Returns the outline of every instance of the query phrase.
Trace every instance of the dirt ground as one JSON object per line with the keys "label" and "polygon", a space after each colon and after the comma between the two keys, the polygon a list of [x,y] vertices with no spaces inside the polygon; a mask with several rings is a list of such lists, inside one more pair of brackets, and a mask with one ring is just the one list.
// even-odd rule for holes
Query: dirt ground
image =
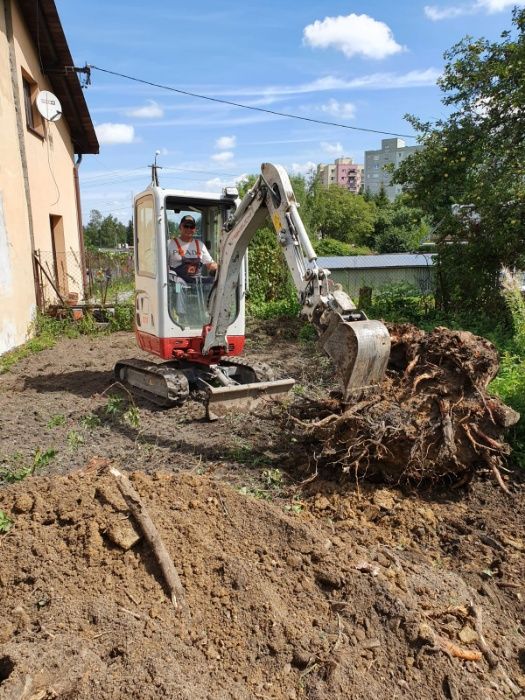
{"label": "dirt ground", "polygon": [[[35,700],[57,698],[312,699],[393,697],[418,699],[525,698],[524,486],[518,474],[504,474],[510,496],[495,485],[489,470],[480,470],[468,487],[414,491],[361,482],[337,473],[314,476],[315,457],[285,432],[274,409],[205,423],[203,404],[196,399],[166,412],[137,400],[137,411],[111,386],[114,361],[137,355],[132,334],[121,333],[106,337],[63,340],[55,348],[27,358],[0,379],[0,472],[21,480],[0,486],[0,508],[13,521],[10,531],[0,535],[0,699]],[[252,330],[246,357],[271,362],[279,374],[297,379],[296,395],[325,396],[334,385],[331,364],[297,339],[298,327],[276,328],[269,325]],[[191,620],[172,607],[160,569],[143,537],[131,547],[134,522],[108,471],[109,464],[131,472],[132,481],[146,504],[182,579]]]}

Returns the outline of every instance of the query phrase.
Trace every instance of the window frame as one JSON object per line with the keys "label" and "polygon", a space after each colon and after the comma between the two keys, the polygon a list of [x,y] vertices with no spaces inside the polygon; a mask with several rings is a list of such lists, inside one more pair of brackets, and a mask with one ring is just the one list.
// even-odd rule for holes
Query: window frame
{"label": "window frame", "polygon": [[22,88],[24,108],[27,130],[40,138],[44,139],[44,125],[43,120],[36,106],[36,101],[39,91],[37,82],[22,68]]}

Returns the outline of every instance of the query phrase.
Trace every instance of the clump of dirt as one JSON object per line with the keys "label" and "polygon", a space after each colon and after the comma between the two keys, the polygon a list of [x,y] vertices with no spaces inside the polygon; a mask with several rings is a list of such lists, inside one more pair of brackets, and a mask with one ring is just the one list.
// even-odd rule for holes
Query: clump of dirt
{"label": "clump of dirt", "polygon": [[[199,698],[330,699],[348,697],[371,699],[385,695],[415,699],[474,697],[496,700],[525,686],[523,671],[523,606],[519,586],[523,577],[522,544],[501,510],[496,535],[474,521],[463,520],[461,561],[444,548],[452,542],[454,504],[415,502],[395,490],[337,490],[334,484],[317,483],[286,513],[279,504],[256,500],[203,476],[135,473],[130,476],[146,505],[181,576],[192,620],[187,622],[171,604],[157,564],[102,461],[95,461],[90,468],[53,478],[36,477],[0,490],[0,507],[14,523],[9,533],[1,535],[0,603],[3,615],[0,630],[0,698]],[[516,523],[523,517],[523,506],[516,502]]]}
{"label": "clump of dirt", "polygon": [[517,422],[520,415],[487,392],[488,385],[499,369],[497,350],[490,342],[468,332],[454,331],[440,327],[429,333],[408,325],[390,327],[392,346],[388,375],[384,384],[342,410],[335,401],[309,403],[296,411],[296,432],[310,441],[318,466],[338,467],[359,477],[379,477],[391,483],[425,483],[443,480],[466,483],[478,468],[489,466],[504,489],[499,469],[504,465],[511,448],[504,440],[505,430]]}

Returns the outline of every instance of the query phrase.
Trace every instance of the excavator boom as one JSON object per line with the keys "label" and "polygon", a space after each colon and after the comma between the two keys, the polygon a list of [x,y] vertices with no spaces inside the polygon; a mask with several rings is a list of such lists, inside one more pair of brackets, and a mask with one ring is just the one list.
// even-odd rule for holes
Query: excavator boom
{"label": "excavator boom", "polygon": [[273,224],[296,288],[303,315],[317,328],[320,348],[331,357],[338,373],[344,402],[349,402],[357,392],[379,384],[383,380],[390,353],[390,338],[386,327],[379,321],[369,320],[363,312],[357,309],[348,295],[340,290],[330,291],[328,281],[330,272],[317,266],[317,257],[298,212],[298,207],[288,175],[281,166],[266,163],[261,166],[261,174],[255,184],[246,195],[232,218],[228,223],[221,244],[218,278],[209,302],[211,321],[204,341],[203,354],[225,350],[227,346],[226,330],[230,324],[236,285],[242,261],[250,241],[269,215]]}

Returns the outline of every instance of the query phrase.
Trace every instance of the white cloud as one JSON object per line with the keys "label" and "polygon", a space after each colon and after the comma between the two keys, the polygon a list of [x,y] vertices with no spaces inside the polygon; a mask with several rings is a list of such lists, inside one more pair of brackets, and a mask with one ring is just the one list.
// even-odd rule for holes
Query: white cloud
{"label": "white cloud", "polygon": [[220,163],[225,163],[231,161],[233,158],[233,152],[229,151],[222,151],[220,152],[212,155],[211,158],[214,161]]}
{"label": "white cloud", "polygon": [[332,47],[343,52],[348,58],[360,54],[366,58],[381,59],[405,49],[395,41],[392,31],[385,23],[376,20],[364,14],[359,15],[353,13],[347,16],[327,17],[323,20],[317,20],[303,29],[303,42],[315,48],[325,48]]}
{"label": "white cloud", "polygon": [[134,128],[132,125],[113,123],[104,123],[94,127],[100,144],[125,144],[132,143],[135,138]]}
{"label": "white cloud", "polygon": [[334,99],[330,99],[328,103],[321,106],[321,110],[324,112],[340,118],[351,119],[355,117],[356,108],[354,104],[349,102],[345,103],[341,103]]}
{"label": "white cloud", "polygon": [[512,7],[516,5],[521,6],[525,5],[525,0],[477,0],[476,7],[484,9],[490,14],[505,10],[507,8]]}
{"label": "white cloud", "polygon": [[434,6],[424,6],[424,12],[426,17],[433,21],[441,21],[439,20],[454,18],[468,13],[468,8],[455,6],[441,8]]}
{"label": "white cloud", "polygon": [[494,14],[516,5],[521,6],[525,6],[525,0],[477,0],[468,4],[455,5],[442,7],[436,6],[424,6],[424,14],[433,21],[441,21],[439,20],[454,18],[459,16],[475,14],[482,11],[488,14]]}
{"label": "white cloud", "polygon": [[222,136],[216,140],[215,147],[219,149],[224,150],[230,149],[235,147],[236,143],[236,136]]}
{"label": "white cloud", "polygon": [[342,145],[340,142],[334,143],[325,142],[321,142],[321,148],[328,154],[337,157],[343,154],[344,150]]}
{"label": "white cloud", "polygon": [[234,179],[230,178],[227,180],[219,177],[215,177],[205,182],[205,186],[207,191],[215,192],[220,191],[225,187],[240,186],[248,177],[247,173],[243,173],[233,178]]}
{"label": "white cloud", "polygon": [[291,174],[305,175],[309,174],[313,170],[315,171],[317,167],[317,164],[311,161],[308,161],[302,164],[298,163],[292,163],[290,167]]}
{"label": "white cloud", "polygon": [[148,104],[144,106],[132,109],[126,112],[127,116],[138,118],[162,118],[164,115],[164,111],[162,107],[156,102],[152,100],[148,100]]}
{"label": "white cloud", "polygon": [[363,89],[380,90],[394,88],[408,88],[434,86],[441,73],[438,69],[429,68],[427,69],[416,69],[403,74],[389,73],[377,73],[367,74],[347,80],[329,75],[307,83],[286,86],[271,86],[263,87],[257,86],[244,88],[209,92],[215,96],[242,97],[250,96],[254,94],[265,94],[274,96],[284,96],[338,90],[347,90]]}

